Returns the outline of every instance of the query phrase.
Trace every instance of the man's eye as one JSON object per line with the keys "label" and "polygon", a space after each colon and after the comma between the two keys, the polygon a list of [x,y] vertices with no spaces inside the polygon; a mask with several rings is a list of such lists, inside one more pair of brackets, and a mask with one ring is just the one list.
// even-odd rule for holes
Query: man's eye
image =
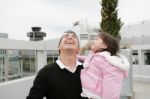
{"label": "man's eye", "polygon": [[74,38],[76,38],[76,36],[74,35],[71,36]]}
{"label": "man's eye", "polygon": [[72,35],[66,34],[62,36],[65,38],[69,38],[69,37],[73,38],[77,38],[76,35]]}
{"label": "man's eye", "polygon": [[70,35],[66,34],[64,35],[62,36],[66,38]]}

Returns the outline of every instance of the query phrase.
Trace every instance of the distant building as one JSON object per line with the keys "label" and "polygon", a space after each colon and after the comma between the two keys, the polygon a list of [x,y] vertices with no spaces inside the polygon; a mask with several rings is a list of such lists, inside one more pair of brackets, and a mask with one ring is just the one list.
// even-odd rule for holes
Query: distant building
{"label": "distant building", "polygon": [[[131,48],[133,51],[133,60],[134,58],[133,64],[139,64],[139,61],[142,60],[144,60],[140,62],[144,65],[150,65],[150,21],[144,21],[136,24],[125,26],[122,28],[121,33],[122,38],[121,43],[124,46]],[[136,59],[140,57],[137,57],[138,53],[138,51],[142,51],[139,53],[143,54],[143,56],[142,54],[143,58],[138,60],[139,59]]]}
{"label": "distant building", "polygon": [[[0,49],[0,71],[4,70],[4,68],[3,64],[5,64],[5,58],[7,51],[3,49]],[[8,34],[6,33],[0,33],[0,38],[8,38]],[[0,75],[1,76],[4,72],[1,72]],[[0,78],[0,83],[2,80],[2,78]]]}
{"label": "distant building", "polygon": [[90,22],[86,19],[84,20],[80,20],[76,22],[74,22],[72,29],[74,31],[77,33],[80,41],[80,47],[86,46],[84,45],[89,41],[94,40],[97,34],[99,29],[98,28],[96,25],[92,25],[91,22]]}
{"label": "distant building", "polygon": [[121,32],[121,37],[122,37],[121,41],[121,45],[128,48],[131,48],[132,52],[132,58],[133,70],[134,78],[144,80],[148,80],[146,81],[150,82],[150,20],[146,20],[148,21],[143,21],[138,23],[129,25],[122,27]]}
{"label": "distant building", "polygon": [[8,38],[8,34],[6,33],[0,33],[0,38]]}

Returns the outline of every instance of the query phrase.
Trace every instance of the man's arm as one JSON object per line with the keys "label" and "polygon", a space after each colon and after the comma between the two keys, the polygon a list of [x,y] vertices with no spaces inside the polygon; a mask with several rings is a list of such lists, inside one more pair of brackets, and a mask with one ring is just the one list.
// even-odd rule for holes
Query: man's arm
{"label": "man's arm", "polygon": [[28,99],[43,99],[44,96],[45,98],[47,91],[47,84],[48,86],[47,82],[48,84],[47,77],[46,73],[44,69],[41,69],[37,75],[34,81],[32,88],[30,90],[29,95],[25,98]]}

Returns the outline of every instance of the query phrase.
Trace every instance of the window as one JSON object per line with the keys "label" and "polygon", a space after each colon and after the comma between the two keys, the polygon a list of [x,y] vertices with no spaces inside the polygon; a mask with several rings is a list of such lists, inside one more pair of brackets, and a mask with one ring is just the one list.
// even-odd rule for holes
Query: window
{"label": "window", "polygon": [[150,65],[150,50],[146,50],[144,54],[145,64],[146,65]]}
{"label": "window", "polygon": [[47,63],[50,64],[57,60],[58,56],[59,56],[59,52],[56,50],[49,50],[51,51],[47,51]]}
{"label": "window", "polygon": [[139,64],[138,57],[138,51],[136,50],[135,49],[132,53],[132,63],[136,65]]}
{"label": "window", "polygon": [[96,35],[90,35],[90,39],[93,40],[97,39],[96,38]]}
{"label": "window", "polygon": [[88,34],[80,34],[80,40],[88,40]]}

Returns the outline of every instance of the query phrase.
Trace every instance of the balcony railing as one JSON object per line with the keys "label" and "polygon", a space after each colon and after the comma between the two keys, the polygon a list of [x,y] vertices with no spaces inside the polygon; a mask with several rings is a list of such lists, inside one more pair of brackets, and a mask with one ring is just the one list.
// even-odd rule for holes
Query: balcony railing
{"label": "balcony railing", "polygon": [[[58,56],[58,52],[56,48],[52,46],[52,42],[46,41],[39,41],[37,42],[31,41],[13,40],[1,38],[0,41],[0,83],[15,79],[21,78],[33,75],[35,75],[38,70],[48,63],[50,63],[56,60]],[[53,42],[53,45],[57,45],[57,42]]]}

